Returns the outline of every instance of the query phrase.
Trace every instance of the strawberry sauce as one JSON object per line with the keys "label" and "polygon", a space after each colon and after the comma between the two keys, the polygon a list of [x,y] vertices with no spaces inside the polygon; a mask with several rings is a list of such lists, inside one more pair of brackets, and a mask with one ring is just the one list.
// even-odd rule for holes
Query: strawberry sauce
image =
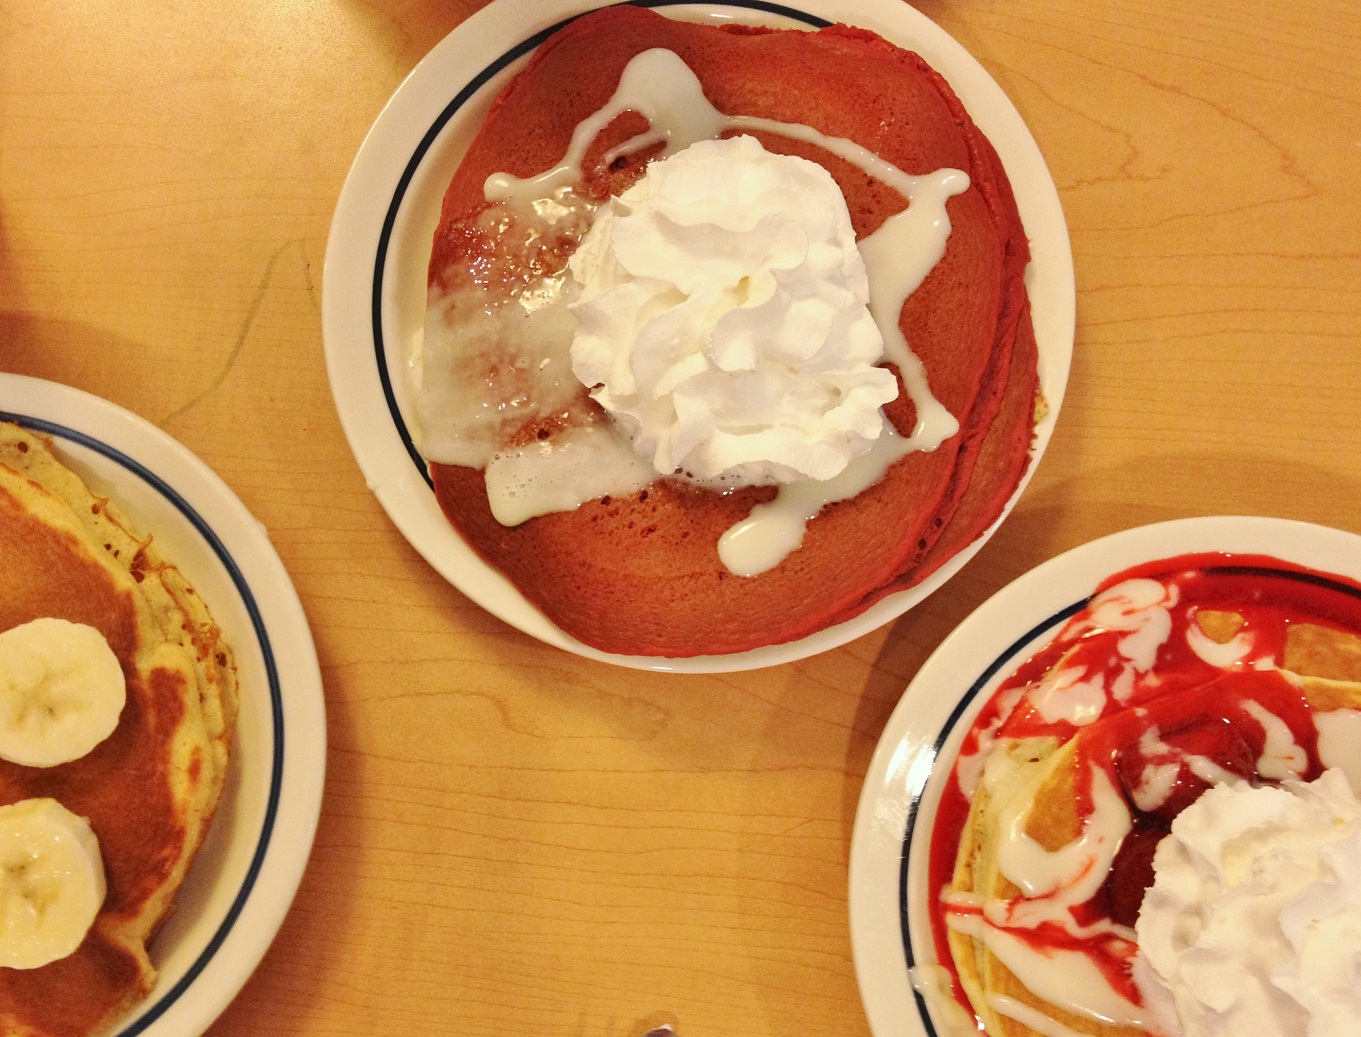
{"label": "strawberry sauce", "polygon": [[[1035,975],[1085,960],[1135,1022],[1143,1003],[1129,971],[1137,952],[1132,928],[1153,875],[1152,854],[1176,815],[1214,783],[1240,779],[1261,783],[1314,779],[1325,769],[1312,709],[1298,684],[1283,672],[1288,631],[1297,622],[1361,633],[1361,585],[1262,556],[1204,553],[1148,563],[1110,577],[1048,644],[1020,665],[993,693],[966,733],[935,817],[930,857],[931,919],[937,959],[952,972],[956,998],[970,1011],[949,952],[947,927],[999,941]],[[1030,846],[1022,825],[998,828],[997,858],[1009,880],[1008,864],[1035,881],[1011,900],[983,902],[978,895],[947,897],[971,803],[985,780],[984,760],[1020,739],[1049,739],[1048,745],[1071,745],[1077,817],[1091,852]],[[1004,813],[1011,774],[987,790],[1005,819],[1029,816]]]}

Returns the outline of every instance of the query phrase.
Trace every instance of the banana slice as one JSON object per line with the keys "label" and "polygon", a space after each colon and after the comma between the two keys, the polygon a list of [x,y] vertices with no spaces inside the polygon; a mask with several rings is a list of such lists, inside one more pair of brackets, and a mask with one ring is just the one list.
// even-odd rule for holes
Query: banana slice
{"label": "banana slice", "polygon": [[103,635],[92,627],[54,618],[41,618],[0,633],[0,758],[26,766],[50,767],[83,757],[113,732],[126,700],[126,686],[121,666]]}
{"label": "banana slice", "polygon": [[0,807],[0,968],[33,969],[67,956],[79,947],[98,914],[106,893],[106,880],[98,841],[86,820],[49,798],[39,798]]}

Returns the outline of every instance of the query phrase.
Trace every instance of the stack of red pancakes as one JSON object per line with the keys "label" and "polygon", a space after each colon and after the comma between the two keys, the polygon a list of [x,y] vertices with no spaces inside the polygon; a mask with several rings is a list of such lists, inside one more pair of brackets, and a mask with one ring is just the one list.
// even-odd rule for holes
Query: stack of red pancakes
{"label": "stack of red pancakes", "polygon": [[[629,59],[652,47],[673,50],[697,76],[718,111],[808,125],[830,136],[848,138],[911,175],[955,167],[970,175],[970,188],[947,203],[951,232],[944,256],[903,307],[899,326],[923,365],[932,394],[959,420],[959,432],[933,451],[913,452],[896,463],[879,483],[848,500],[827,505],[808,526],[802,545],[775,568],[752,578],[733,575],[718,558],[717,539],[776,490],[758,486],[724,493],[661,477],[642,493],[604,498],[505,528],[491,515],[481,469],[431,464],[439,505],[463,537],[557,626],[585,644],[611,653],[676,657],[733,653],[798,639],[853,617],[883,597],[918,583],[984,532],[998,518],[1026,471],[1038,408],[1037,352],[1023,277],[1030,253],[1009,183],[995,151],[942,78],[923,59],[863,30],[838,25],[815,32],[690,23],[624,5],[581,17],[547,40],[496,101],[446,192],[429,271],[433,288],[476,282],[495,292],[508,259],[478,227],[486,177],[495,172],[531,177],[559,163],[577,124],[607,104]],[[807,157],[825,167],[843,191],[858,239],[908,204],[900,193],[818,146],[774,134],[756,133],[767,150]],[[619,194],[639,178],[649,154],[605,167],[599,157],[647,126],[641,115],[626,113],[607,126],[588,151],[580,191],[597,199]],[[913,433],[917,412],[902,390],[884,412],[902,436]],[[550,437],[561,429],[551,422],[524,429],[525,439]],[[546,260],[565,265],[570,242]]]}

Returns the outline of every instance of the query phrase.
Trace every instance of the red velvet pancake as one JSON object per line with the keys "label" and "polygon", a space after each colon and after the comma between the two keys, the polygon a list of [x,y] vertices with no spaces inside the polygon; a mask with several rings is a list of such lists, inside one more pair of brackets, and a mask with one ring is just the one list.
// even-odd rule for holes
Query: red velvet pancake
{"label": "red velvet pancake", "polygon": [[[430,467],[441,507],[466,540],[560,628],[588,645],[615,653],[677,656],[730,653],[793,640],[855,615],[885,594],[915,583],[982,532],[995,519],[1024,472],[1032,435],[1036,394],[1035,347],[1022,276],[1030,254],[1012,193],[995,152],[941,77],[920,58],[862,30],[841,26],[810,32],[693,24],[632,7],[613,7],[582,17],[546,41],[496,102],[448,188],[429,266],[432,289],[476,283],[489,289],[522,274],[476,227],[486,176],[501,171],[525,178],[555,166],[565,153],[575,125],[608,102],[628,61],[643,50],[660,46],[676,52],[699,78],[708,99],[721,112],[809,125],[831,136],[847,137],[912,175],[950,167],[968,172],[972,186],[946,204],[952,228],[945,255],[903,307],[900,327],[925,368],[932,393],[960,422],[960,432],[934,451],[911,454],[894,465],[883,480],[850,500],[829,505],[809,524],[802,546],[773,569],[756,577],[734,576],[718,560],[717,539],[775,489],[762,486],[722,496],[669,478],[626,498],[605,498],[508,528],[491,517],[481,470],[436,464]],[[768,150],[800,155],[826,167],[843,191],[857,236],[864,237],[907,204],[902,195],[819,147],[772,134],[755,134]],[[643,117],[629,113],[603,130],[587,157],[584,194],[619,193],[638,177],[645,158],[607,169],[591,166],[605,150],[640,131]],[[900,433],[911,434],[917,416],[906,392],[884,409]],[[548,267],[564,264],[571,242],[545,254]],[[544,426],[526,430],[526,437],[555,431]]]}

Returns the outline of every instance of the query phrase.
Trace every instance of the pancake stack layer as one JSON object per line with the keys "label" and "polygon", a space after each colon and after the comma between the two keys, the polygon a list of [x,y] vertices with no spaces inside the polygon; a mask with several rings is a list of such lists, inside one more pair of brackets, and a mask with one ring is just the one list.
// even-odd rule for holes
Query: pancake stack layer
{"label": "pancake stack layer", "polygon": [[[775,491],[762,485],[723,494],[667,477],[639,493],[607,497],[506,528],[492,517],[480,468],[431,464],[436,493],[444,512],[466,540],[560,628],[588,645],[615,653],[678,656],[730,653],[790,641],[851,618],[885,595],[918,583],[981,534],[999,515],[1025,472],[1038,407],[1037,352],[1023,283],[1029,247],[1001,161],[942,78],[921,59],[868,32],[842,26],[811,33],[693,24],[621,5],[582,17],[545,42],[496,102],[447,190],[430,264],[431,298],[472,287],[495,298],[513,285],[561,271],[576,241],[551,242],[526,261],[506,252],[478,218],[487,208],[483,184],[491,173],[533,176],[559,163],[577,124],[608,102],[629,59],[650,48],[671,49],[696,74],[710,103],[722,113],[796,123],[851,140],[913,176],[953,167],[969,174],[971,187],[947,203],[952,230],[944,256],[903,308],[899,326],[924,367],[932,394],[958,419],[960,431],[934,451],[912,453],[895,464],[884,479],[850,500],[827,505],[809,525],[801,547],[773,569],[754,577],[736,577],[718,560],[717,539]],[[768,150],[798,155],[824,165],[844,194],[857,237],[862,238],[907,204],[897,192],[822,148],[775,133],[754,133]],[[643,117],[630,112],[606,126],[588,151],[580,193],[597,200],[620,193],[639,178],[644,160],[600,162],[606,150],[646,128]],[[884,412],[900,434],[910,435],[917,421],[913,403],[904,391]],[[561,433],[561,421],[538,421],[520,430],[519,443]],[[583,387],[575,410],[603,421]]]}
{"label": "pancake stack layer", "polygon": [[133,530],[109,501],[97,496],[36,437],[13,425],[0,425],[0,632],[45,616],[91,625],[104,635],[124,670],[128,698],[113,734],[80,759],[44,769],[0,761],[0,805],[49,796],[89,822],[100,844],[107,881],[107,896],[91,931],[75,953],[36,969],[0,969],[0,1033],[39,1037],[83,1037],[107,1028],[151,990],[156,974],[145,947],[165,918],[206,833],[223,789],[237,704],[236,676],[231,654],[201,599],[148,537]]}
{"label": "pancake stack layer", "polygon": [[[1161,1032],[1134,981],[1135,925],[1145,890],[1153,883],[1152,854],[1176,815],[1210,786],[1210,779],[1274,783],[1288,777],[1312,782],[1327,767],[1352,767],[1349,760],[1328,759],[1322,734],[1335,710],[1361,711],[1361,594],[1319,589],[1326,581],[1312,573],[1283,579],[1245,557],[1252,574],[1219,576],[1198,572],[1194,558],[1163,571],[1174,573],[1163,601],[1126,595],[1098,619],[1092,605],[1002,686],[970,730],[933,835],[945,851],[957,845],[952,873],[933,876],[943,894],[936,920],[963,997],[989,1037],[1035,1037],[1054,1032],[1095,1037],[1138,1037]],[[1023,889],[1013,881],[1018,827],[1032,854],[1053,855],[1055,887]],[[1078,874],[1061,879],[1064,858],[1111,835],[1119,849],[1103,863],[1089,888]],[[1071,723],[1061,704],[1097,688],[1109,693],[1098,715]],[[1103,831],[1101,786],[1131,826]],[[1137,660],[1139,638],[1157,649]],[[1102,1004],[1129,1010],[1100,1018]],[[975,782],[961,777],[967,770],[983,776]]]}

